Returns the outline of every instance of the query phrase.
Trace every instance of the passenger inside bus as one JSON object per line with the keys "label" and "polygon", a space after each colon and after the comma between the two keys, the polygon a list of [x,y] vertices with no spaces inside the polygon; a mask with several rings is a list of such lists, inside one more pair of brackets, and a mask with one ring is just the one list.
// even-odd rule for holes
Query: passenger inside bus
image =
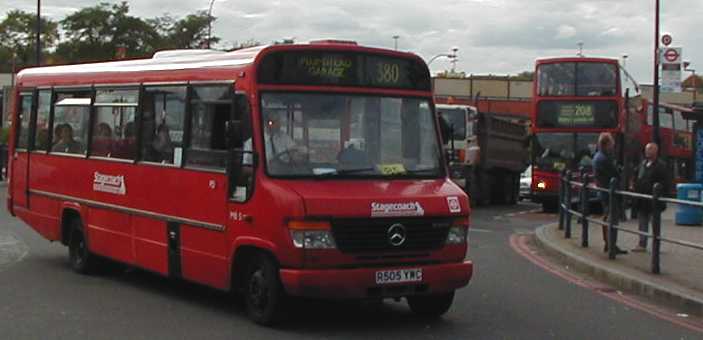
{"label": "passenger inside bus", "polygon": [[108,123],[102,122],[97,125],[93,144],[91,154],[95,156],[109,157],[112,152],[112,130]]}
{"label": "passenger inside bus", "polygon": [[134,121],[128,121],[123,127],[123,138],[117,142],[114,146],[114,151],[112,156],[116,158],[127,159],[134,159],[134,155],[136,154],[136,139],[134,125]]}
{"label": "passenger inside bus", "polygon": [[154,153],[155,151],[154,160],[161,162],[167,162],[172,163],[174,150],[172,142],[170,136],[169,129],[164,119],[156,129],[156,133],[152,145]]}
{"label": "passenger inside bus", "polygon": [[52,148],[52,152],[79,153],[84,153],[84,148],[82,144],[74,139],[73,134],[73,129],[69,123],[59,124],[55,129],[55,136],[57,136],[57,141]]}

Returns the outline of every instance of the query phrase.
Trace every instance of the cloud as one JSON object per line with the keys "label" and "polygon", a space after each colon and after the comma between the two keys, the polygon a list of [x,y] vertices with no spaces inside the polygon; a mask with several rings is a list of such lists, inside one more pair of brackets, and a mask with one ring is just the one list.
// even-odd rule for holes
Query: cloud
{"label": "cloud", "polygon": [[[629,55],[628,66],[636,77],[644,82],[651,78],[653,13],[653,3],[639,0],[441,0],[430,1],[403,0],[325,0],[216,0],[212,14],[217,17],[212,31],[224,41],[246,41],[252,39],[265,43],[293,36],[298,41],[330,37],[354,40],[365,45],[394,48],[394,35],[399,35],[398,48],[414,52],[428,60],[439,53],[448,53],[453,46],[459,47],[457,68],[468,73],[514,73],[531,69],[535,58],[550,55],[575,55],[578,42],[584,42],[584,54],[620,57],[624,52]],[[703,1],[667,0],[662,12],[662,29],[673,33],[675,45],[684,46],[686,58],[703,64],[703,48],[698,43],[697,27],[703,14]],[[180,17],[198,10],[207,10],[209,0],[152,0],[130,2],[131,14],[143,17],[156,17],[167,12],[173,16]],[[43,3],[44,13],[58,20],[75,9],[97,4],[94,0],[48,0]],[[16,8],[34,12],[36,3],[26,0],[5,0],[6,8]],[[446,59],[439,58],[431,66],[436,71],[450,67]]]}

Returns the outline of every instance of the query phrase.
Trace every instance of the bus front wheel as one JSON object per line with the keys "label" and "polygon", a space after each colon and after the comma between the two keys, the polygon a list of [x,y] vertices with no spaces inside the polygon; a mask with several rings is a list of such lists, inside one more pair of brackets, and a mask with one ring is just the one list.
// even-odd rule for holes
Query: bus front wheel
{"label": "bus front wheel", "polygon": [[412,296],[408,296],[407,301],[410,308],[413,312],[421,316],[433,318],[439,317],[447,312],[453,303],[454,293],[453,291],[449,293],[432,295]]}
{"label": "bus front wheel", "polygon": [[96,268],[96,257],[89,251],[81,224],[80,220],[74,219],[71,223],[71,234],[69,244],[69,258],[72,269],[79,274],[90,274],[94,272]]}
{"label": "bus front wheel", "polygon": [[255,322],[262,325],[270,325],[276,322],[282,308],[283,296],[283,292],[278,275],[277,267],[273,260],[268,256],[262,254],[253,258],[249,266],[246,277],[244,289],[244,296],[247,313],[250,319]]}

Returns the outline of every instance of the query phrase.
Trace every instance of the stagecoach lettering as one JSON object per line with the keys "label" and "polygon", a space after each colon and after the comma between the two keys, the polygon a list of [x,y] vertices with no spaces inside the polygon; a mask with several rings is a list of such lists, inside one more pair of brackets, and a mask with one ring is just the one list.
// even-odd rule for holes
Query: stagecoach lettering
{"label": "stagecoach lettering", "polygon": [[126,186],[124,176],[120,175],[116,176],[103,174],[96,172],[94,174],[93,186],[93,190],[103,192],[121,195],[126,195]]}

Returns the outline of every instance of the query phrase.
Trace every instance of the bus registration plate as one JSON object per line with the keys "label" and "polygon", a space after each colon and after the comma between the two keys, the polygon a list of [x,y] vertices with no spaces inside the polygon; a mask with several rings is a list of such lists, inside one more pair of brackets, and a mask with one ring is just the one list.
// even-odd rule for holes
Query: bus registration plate
{"label": "bus registration plate", "polygon": [[416,268],[414,269],[407,269],[391,270],[377,271],[375,276],[376,280],[376,284],[403,283],[406,282],[422,282],[422,268]]}

